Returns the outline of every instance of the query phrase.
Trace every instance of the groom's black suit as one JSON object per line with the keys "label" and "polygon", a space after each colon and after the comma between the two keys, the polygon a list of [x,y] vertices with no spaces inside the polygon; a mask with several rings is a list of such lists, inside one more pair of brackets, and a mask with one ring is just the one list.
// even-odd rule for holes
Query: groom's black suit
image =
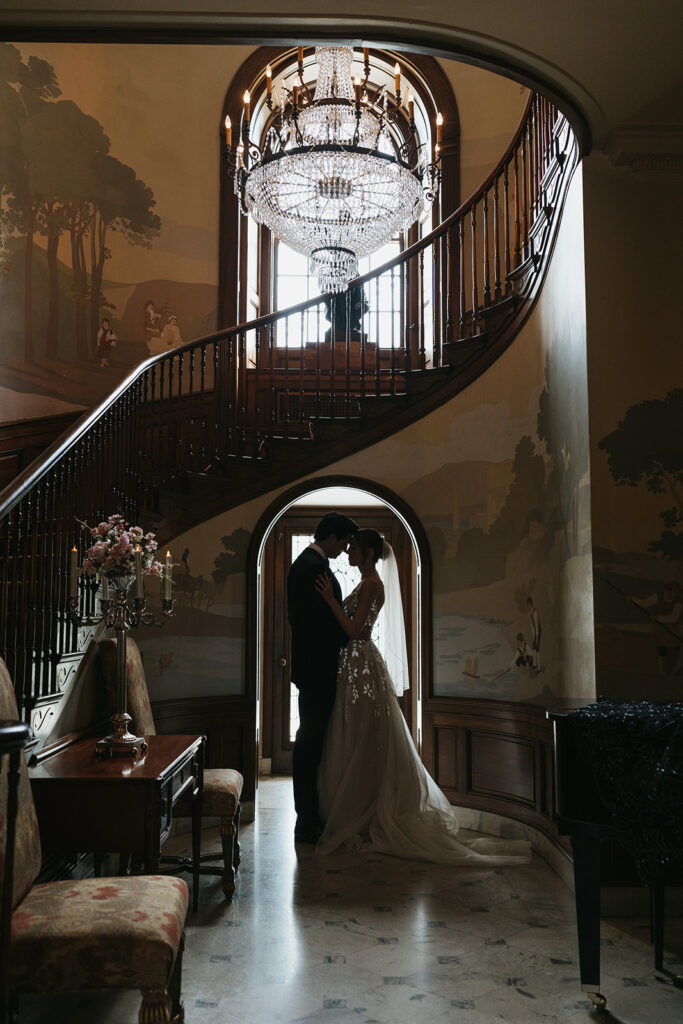
{"label": "groom's black suit", "polygon": [[[288,616],[292,631],[291,678],[299,691],[299,724],[293,752],[293,781],[298,833],[313,832],[319,824],[317,776],[327,724],[334,703],[339,650],[349,639],[315,586],[318,576],[328,570],[328,560],[312,548],[306,548],[291,565],[287,580]],[[333,573],[329,572],[335,597],[341,603],[341,589]]]}

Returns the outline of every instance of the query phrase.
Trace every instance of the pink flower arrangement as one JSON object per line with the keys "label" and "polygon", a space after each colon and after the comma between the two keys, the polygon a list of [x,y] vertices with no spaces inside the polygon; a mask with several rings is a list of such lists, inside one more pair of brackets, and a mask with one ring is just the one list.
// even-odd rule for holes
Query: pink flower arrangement
{"label": "pink flower arrangement", "polygon": [[80,524],[90,533],[93,543],[85,552],[82,567],[84,571],[102,575],[110,569],[135,573],[135,547],[140,548],[143,573],[151,573],[159,576],[163,575],[163,566],[155,557],[157,542],[153,533],[146,533],[138,526],[130,526],[121,514],[114,514],[105,522],[101,522],[97,527],[90,527],[84,523]]}

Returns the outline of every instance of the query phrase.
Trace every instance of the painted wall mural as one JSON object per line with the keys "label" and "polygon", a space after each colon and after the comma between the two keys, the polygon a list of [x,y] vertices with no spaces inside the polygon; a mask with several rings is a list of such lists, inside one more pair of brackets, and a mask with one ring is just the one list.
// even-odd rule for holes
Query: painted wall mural
{"label": "painted wall mural", "polygon": [[142,628],[135,633],[142,653],[151,700],[172,699],[177,697],[237,694],[244,692],[245,572],[250,532],[238,526],[219,538],[213,532],[197,529],[183,536],[174,547],[174,581],[175,615],[162,629]]}
{"label": "painted wall mural", "polygon": [[153,185],[142,179],[136,166],[114,152],[105,124],[89,113],[87,96],[78,102],[63,93],[55,66],[26,48],[0,42],[0,252],[0,301],[3,311],[0,357],[0,418],[4,422],[90,406],[110,392],[132,367],[149,356],[214,328],[216,300],[215,284],[187,283],[165,279],[135,281],[115,279],[108,273],[113,249],[152,248],[163,231]]}
{"label": "painted wall mural", "polygon": [[[432,555],[433,691],[436,696],[459,696],[530,702],[552,708],[587,703],[595,694],[588,426],[580,181],[571,190],[551,267],[540,301],[519,337],[487,373],[450,401],[398,433],[310,476],[312,490],[321,476],[341,474],[374,481],[398,495],[414,510],[426,530]],[[208,670],[203,640],[192,641],[203,657],[195,662],[191,692],[199,696],[233,686],[239,643],[243,643],[246,595],[245,556],[248,537],[278,492],[271,492],[185,533],[174,542],[174,551],[189,549],[191,577],[201,575],[219,589],[224,571],[230,596],[219,594],[213,607],[187,608],[170,624],[163,651],[183,650],[192,631],[191,620],[227,624],[217,616],[218,604],[229,604],[236,632],[226,641],[226,661]],[[156,667],[160,654],[144,641],[154,698],[189,695],[187,680]]]}
{"label": "painted wall mural", "polygon": [[623,496],[623,515],[640,518],[650,539],[634,535],[633,550],[616,550],[611,546],[595,546],[596,650],[601,683],[606,693],[616,688],[622,697],[648,695],[655,699],[680,700],[683,693],[683,486],[683,389],[672,389],[662,397],[648,399],[629,407],[615,429],[600,440],[598,447],[605,454],[611,479]]}

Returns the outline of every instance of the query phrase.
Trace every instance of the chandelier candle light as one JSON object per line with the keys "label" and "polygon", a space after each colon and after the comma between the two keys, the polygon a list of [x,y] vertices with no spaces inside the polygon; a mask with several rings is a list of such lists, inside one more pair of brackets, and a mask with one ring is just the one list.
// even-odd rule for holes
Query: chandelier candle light
{"label": "chandelier candle light", "polygon": [[[75,625],[92,625],[99,622],[115,631],[117,642],[117,679],[116,712],[112,717],[113,733],[97,742],[94,755],[101,757],[124,755],[136,759],[147,750],[145,738],[133,735],[127,728],[131,718],[127,713],[126,636],[128,630],[141,624],[159,626],[173,614],[172,581],[172,554],[167,550],[164,565],[156,557],[157,543],[153,533],[144,533],[140,527],[130,527],[121,515],[113,515],[106,521],[92,528],[81,522],[81,527],[88,531],[93,542],[87,550],[80,571],[78,565],[78,551],[76,547],[71,549],[68,612]],[[144,574],[158,575],[163,581],[162,619],[147,611],[144,587]],[[79,609],[79,576],[85,587],[95,590],[101,581],[101,617],[81,616]],[[135,583],[135,595],[131,603],[127,593]],[[113,588],[113,600],[109,595]]]}
{"label": "chandelier candle light", "polygon": [[398,64],[393,68],[395,91],[371,84],[369,50],[363,49],[364,77],[352,76],[353,49],[349,47],[315,47],[317,79],[313,93],[304,82],[303,47],[298,47],[297,82],[277,106],[273,100],[272,68],[266,68],[266,105],[272,116],[261,148],[250,139],[251,96],[245,91],[240,131],[234,134],[229,116],[225,120],[225,140],[228,164],[243,213],[250,214],[294,250],[310,257],[321,292],[341,292],[357,274],[357,259],[369,255],[419,219],[425,204],[435,199],[440,181],[439,144],[435,148],[435,160],[430,162],[428,142],[418,140],[413,96],[409,95],[407,135],[397,127],[401,118],[401,70]]}

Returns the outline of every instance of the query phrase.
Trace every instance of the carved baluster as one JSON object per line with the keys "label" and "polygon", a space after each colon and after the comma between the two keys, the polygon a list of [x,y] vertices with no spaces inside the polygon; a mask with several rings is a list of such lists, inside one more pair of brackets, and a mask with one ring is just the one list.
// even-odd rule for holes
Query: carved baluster
{"label": "carved baluster", "polygon": [[520,214],[520,196],[519,173],[518,161],[519,147],[516,145],[514,149],[513,170],[515,195],[514,234],[514,268],[518,267],[521,262],[521,257]]}
{"label": "carved baluster", "polygon": [[464,338],[466,333],[465,326],[465,317],[466,313],[465,302],[465,262],[464,239],[464,213],[458,218],[458,249],[459,271],[459,315],[460,339]]}
{"label": "carved baluster", "polygon": [[196,348],[192,348],[189,353],[189,382],[188,405],[188,455],[189,463],[192,469],[196,469],[195,445],[196,439],[196,427],[198,420],[195,408],[195,390],[194,385],[196,365]]}
{"label": "carved baluster", "polygon": [[337,304],[339,299],[336,293],[332,296],[331,303],[330,354],[330,418],[334,420],[336,412],[336,390],[335,367],[335,325],[337,321]]}
{"label": "carved baluster", "polygon": [[11,561],[12,539],[12,512],[10,511],[5,517],[2,523],[2,541],[0,545],[0,655],[9,667],[10,657],[10,600],[12,588]]}
{"label": "carved baluster", "polygon": [[299,319],[299,353],[298,357],[299,361],[298,368],[298,425],[297,434],[300,434],[307,417],[306,411],[305,380],[305,332],[307,312],[302,310],[298,313]]}
{"label": "carved baluster", "polygon": [[209,414],[206,390],[206,357],[207,347],[205,343],[200,346],[200,392],[199,407],[200,415],[200,432],[199,445],[201,469],[205,468],[208,451],[207,440],[207,426],[209,418]]}
{"label": "carved baluster", "polygon": [[499,215],[499,176],[495,177],[493,187],[493,239],[494,261],[494,301],[498,301],[501,297],[500,260],[500,238]]}
{"label": "carved baluster", "polygon": [[476,203],[473,203],[470,209],[471,244],[472,250],[471,255],[472,291],[472,313],[471,317],[472,331],[472,335],[478,334],[478,279],[477,256],[476,231]]}
{"label": "carved baluster", "polygon": [[254,413],[254,425],[255,430],[254,451],[254,455],[258,457],[260,449],[260,445],[262,437],[261,425],[262,411],[262,403],[260,387],[261,345],[261,327],[256,327],[254,331],[255,355],[255,365],[253,373]]}
{"label": "carved baluster", "polygon": [[[213,409],[211,417],[211,427],[212,433],[211,446],[214,459],[219,463],[226,452],[235,452],[234,422],[236,415],[237,403],[233,367],[234,336],[212,342],[213,350]],[[227,341],[228,379],[228,399],[226,411],[228,426],[224,425],[223,414],[223,406],[220,400],[222,393],[219,377],[220,373],[220,349],[226,347]]]}
{"label": "carved baluster", "polygon": [[286,425],[286,432],[289,433],[289,426],[291,419],[290,375],[289,331],[289,316],[283,318],[285,331],[284,362],[285,378],[283,395],[284,393],[285,408],[283,420]]}
{"label": "carved baluster", "polygon": [[522,133],[522,208],[522,252],[525,260],[528,258],[528,187],[527,183],[528,175],[528,158],[527,149],[528,121]]}
{"label": "carved baluster", "polygon": [[178,463],[180,467],[186,466],[185,452],[187,445],[189,414],[189,410],[185,411],[185,406],[183,396],[184,368],[185,356],[185,352],[180,352],[177,357],[178,361],[177,380],[177,396],[175,406],[175,413],[174,417],[178,423],[177,440]]}
{"label": "carved baluster", "polygon": [[54,661],[54,624],[56,612],[52,582],[55,571],[55,536],[56,524],[55,501],[54,495],[55,489],[54,471],[50,470],[46,477],[44,488],[44,516],[43,520],[46,539],[44,561],[43,588],[43,677],[42,684],[43,692],[49,692],[49,667]]}
{"label": "carved baluster", "polygon": [[345,419],[349,419],[350,413],[351,371],[351,290],[348,285],[343,299],[345,314],[344,347],[345,370],[343,406]]}
{"label": "carved baluster", "polygon": [[247,392],[247,374],[246,335],[246,331],[240,331],[239,336],[238,363],[237,368],[238,372],[239,422],[239,436],[238,440],[239,448],[239,454],[245,455],[245,444],[246,440],[248,399]]}
{"label": "carved baluster", "polygon": [[[268,424],[269,438],[273,433],[275,424],[277,420],[277,393],[275,389],[275,375],[274,371],[275,351],[275,319],[270,319],[268,326],[268,347],[269,353],[268,357],[269,371],[269,397]],[[319,362],[319,344],[317,357]],[[319,371],[318,373],[318,388],[319,386]]]}
{"label": "carved baluster", "polygon": [[488,211],[488,189],[484,191],[483,200],[483,240],[484,254],[483,277],[483,298],[484,306],[489,306],[491,299],[490,273],[489,234]]}
{"label": "carved baluster", "polygon": [[400,267],[392,267],[390,271],[391,291],[391,351],[390,356],[391,378],[391,394],[396,394],[397,365],[396,361],[397,347],[401,327],[400,320],[400,302],[397,310],[395,297],[396,291],[396,279],[399,275],[399,286],[400,284]]}
{"label": "carved baluster", "polygon": [[425,299],[424,292],[424,249],[420,248],[418,255],[418,307],[417,311],[418,321],[418,363],[419,369],[424,370],[426,365],[425,346],[425,329],[424,306]]}
{"label": "carved baluster", "polygon": [[441,299],[442,291],[440,254],[443,243],[443,236],[431,243],[432,263],[432,291],[431,300],[433,316],[432,335],[432,363],[435,367],[441,365],[441,346],[442,314]]}
{"label": "carved baluster", "polygon": [[319,302],[316,307],[316,311],[317,321],[315,339],[315,372],[314,395],[314,407],[315,415],[319,417],[321,414],[321,325],[323,318],[323,304]]}
{"label": "carved baluster", "polygon": [[164,468],[166,461],[164,450],[163,430],[164,428],[164,415],[163,411],[164,407],[164,401],[166,370],[167,366],[166,360],[162,360],[158,363],[159,377],[159,383],[157,403],[157,421],[156,428],[158,443],[157,476],[159,472],[164,473]]}
{"label": "carved baluster", "polygon": [[9,647],[12,653],[12,659],[9,665],[15,687],[16,697],[22,719],[21,710],[24,705],[24,684],[23,668],[20,649],[20,636],[19,632],[21,611],[22,565],[23,524],[22,501],[20,500],[12,511],[12,528],[10,555],[11,563],[11,595],[9,620],[10,628]]}
{"label": "carved baluster", "polygon": [[453,341],[452,332],[453,327],[452,290],[451,284],[453,271],[452,248],[452,240],[453,226],[450,224],[446,230],[445,240],[446,238],[446,271],[445,275],[446,281],[446,286],[445,290],[446,298],[445,331],[445,340],[447,343]]}
{"label": "carved baluster", "polygon": [[509,279],[510,269],[510,220],[509,197],[509,164],[507,161],[504,166],[503,177],[503,219],[504,241],[504,292],[507,296],[511,287]]}

